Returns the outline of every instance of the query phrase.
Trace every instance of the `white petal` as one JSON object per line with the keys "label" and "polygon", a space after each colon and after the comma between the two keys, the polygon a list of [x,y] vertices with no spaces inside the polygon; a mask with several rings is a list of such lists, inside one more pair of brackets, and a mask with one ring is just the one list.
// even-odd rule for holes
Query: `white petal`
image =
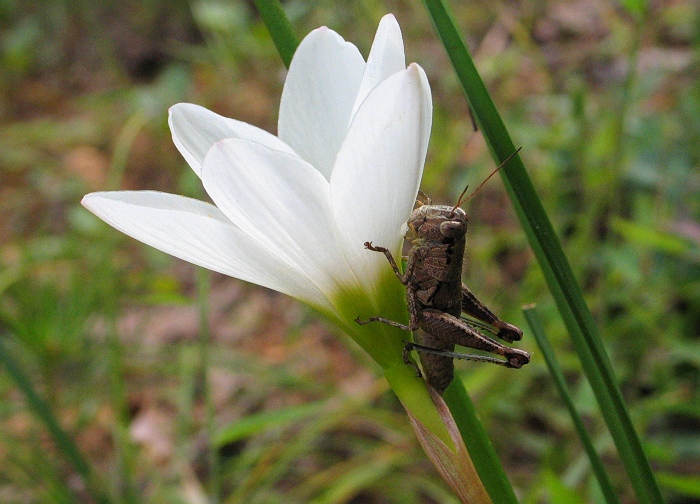
{"label": "white petal", "polygon": [[297,154],[310,163],[328,179],[331,172],[336,154],[346,134],[354,104],[366,64],[356,47],[328,28],[322,27],[311,32],[300,44],[292,60],[281,98],[278,128],[278,136],[295,150]]}
{"label": "white petal", "polygon": [[265,146],[245,140],[229,139],[217,143],[205,157],[202,179],[206,190],[216,204],[232,222],[259,242],[274,250],[296,270],[300,271],[323,292],[330,296],[337,291],[337,286],[352,281],[352,274],[344,262],[344,258],[335,236],[335,223],[331,206],[329,185],[323,176],[309,164],[297,156],[269,149]]}
{"label": "white petal", "polygon": [[293,270],[265,246],[252,239],[229,221],[218,208],[210,204],[181,196],[153,191],[120,191],[91,193],[85,196],[82,203],[87,209],[112,226],[129,236],[169,254],[194,264],[234,277],[270,288],[326,309],[330,306],[327,299],[299,272]]}
{"label": "white petal", "polygon": [[391,76],[376,87],[362,104],[354,118],[345,141],[340,149],[331,180],[331,196],[338,227],[342,226],[348,259],[361,280],[363,272],[368,272],[364,277],[376,273],[372,265],[382,264],[380,255],[363,250],[363,243],[370,240],[397,253],[401,242],[401,230],[413,207],[421,177],[427,149],[432,118],[432,108],[429,84],[423,70],[417,64],[411,64],[407,69]]}
{"label": "white petal", "polygon": [[406,68],[403,42],[400,27],[395,17],[391,14],[387,14],[381,19],[368,57],[361,85],[353,109],[353,116],[370,91],[389,76]]}
{"label": "white petal", "polygon": [[213,144],[225,138],[242,138],[255,141],[280,151],[292,152],[291,148],[270,133],[247,123],[221,116],[201,106],[185,103],[173,105],[169,110],[169,123],[174,143],[193,170],[201,177],[201,168],[204,157]]}

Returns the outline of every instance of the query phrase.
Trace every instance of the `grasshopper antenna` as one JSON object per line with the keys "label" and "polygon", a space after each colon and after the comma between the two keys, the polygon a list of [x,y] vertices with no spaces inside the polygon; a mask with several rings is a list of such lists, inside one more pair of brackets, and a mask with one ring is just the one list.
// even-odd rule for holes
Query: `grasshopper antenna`
{"label": "grasshopper antenna", "polygon": [[453,212],[464,203],[465,203],[475,195],[489,180],[492,177],[522,149],[522,147],[520,147],[505,159],[480,185],[466,198],[462,199],[466,193],[469,186],[467,185],[461,194],[455,206],[453,207],[452,212]]}
{"label": "grasshopper antenna", "polygon": [[[457,207],[459,207],[462,203],[462,199],[469,187],[469,185],[467,185],[460,195],[456,204],[452,209],[451,214],[455,214],[454,213]],[[489,177],[490,178],[491,174]]]}

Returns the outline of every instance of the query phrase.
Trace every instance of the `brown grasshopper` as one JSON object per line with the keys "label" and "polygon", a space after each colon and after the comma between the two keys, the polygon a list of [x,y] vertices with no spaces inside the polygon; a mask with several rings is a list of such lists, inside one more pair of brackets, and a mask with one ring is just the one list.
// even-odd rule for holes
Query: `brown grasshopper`
{"label": "brown grasshopper", "polygon": [[[390,251],[384,247],[374,246],[367,241],[364,248],[384,254],[400,282],[406,287],[409,321],[408,326],[377,315],[364,321],[357,318],[356,323],[363,325],[372,322],[381,322],[403,330],[414,332],[416,343],[406,343],[403,359],[409,364],[408,353],[413,349],[418,350],[423,371],[429,384],[441,394],[453,380],[453,358],[489,362],[511,368],[520,368],[530,361],[530,354],[525,351],[505,346],[479,331],[485,330],[510,343],[522,339],[522,330],[501,320],[482,303],[476,297],[461,280],[463,259],[465,247],[468,217],[461,207],[461,197],[455,206],[423,204],[412,212],[407,222],[408,226],[415,234],[407,260],[405,273],[401,273]],[[455,353],[455,345],[476,349],[503,356],[504,359],[483,355]],[[461,318],[462,311],[477,320]]]}

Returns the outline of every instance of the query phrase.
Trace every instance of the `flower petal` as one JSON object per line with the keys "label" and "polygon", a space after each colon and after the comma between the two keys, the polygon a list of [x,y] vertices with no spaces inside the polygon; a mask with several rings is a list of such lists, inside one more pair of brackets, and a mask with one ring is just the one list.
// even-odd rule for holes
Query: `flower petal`
{"label": "flower petal", "polygon": [[217,143],[207,155],[204,162],[202,178],[205,189],[216,204],[234,224],[259,242],[273,250],[296,270],[300,271],[324,293],[331,296],[337,291],[337,287],[353,281],[352,273],[344,262],[344,257],[337,243],[328,183],[322,175],[309,164],[297,156],[274,150],[260,144],[240,139],[228,139]]}
{"label": "flower petal", "polygon": [[385,267],[379,254],[373,254],[363,250],[362,243],[369,241],[388,248],[393,252],[398,252],[402,237],[402,227],[411,212],[419,186],[426,154],[432,118],[432,108],[429,84],[423,70],[417,64],[411,64],[407,69],[393,75],[374,88],[359,108],[349,129],[347,137],[339,152],[330,182],[331,194],[336,221],[343,230],[345,241],[345,252],[359,279],[376,273],[376,266]]}
{"label": "flower petal", "polygon": [[82,203],[87,209],[118,230],[134,238],[169,254],[194,264],[234,277],[270,288],[297,298],[324,309],[330,308],[327,299],[299,272],[294,270],[271,252],[269,248],[252,239],[229,221],[218,208],[208,203],[176,195],[153,191],[119,191],[91,193],[85,196]]}
{"label": "flower petal", "polygon": [[381,19],[367,61],[359,91],[353,107],[353,116],[370,91],[389,76],[406,68],[403,42],[400,27],[395,17],[391,14],[387,14]]}
{"label": "flower petal", "polygon": [[193,170],[201,177],[201,166],[206,154],[213,144],[225,138],[243,138],[257,142],[275,149],[287,152],[293,152],[291,148],[271,133],[244,122],[224,117],[197,105],[185,103],[173,105],[169,110],[169,123],[174,143]]}
{"label": "flower petal", "polygon": [[313,31],[302,40],[292,60],[282,93],[278,126],[278,136],[291,147],[300,157],[309,162],[329,180],[336,154],[346,134],[354,104],[363,74],[365,63],[357,48],[330,29],[323,27]]}

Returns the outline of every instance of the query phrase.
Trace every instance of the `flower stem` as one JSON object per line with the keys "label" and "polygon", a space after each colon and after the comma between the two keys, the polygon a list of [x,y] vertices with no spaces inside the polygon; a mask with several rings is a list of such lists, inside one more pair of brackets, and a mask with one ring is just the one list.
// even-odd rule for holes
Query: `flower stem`
{"label": "flower stem", "polygon": [[210,476],[209,487],[209,502],[213,504],[220,502],[221,484],[219,461],[218,446],[215,441],[216,434],[215,413],[215,408],[213,403],[209,369],[210,365],[210,349],[211,341],[209,300],[211,288],[211,274],[209,270],[197,267],[196,272],[197,303],[199,315],[199,373],[201,381],[202,398],[205,408],[205,426],[207,449],[207,463]]}
{"label": "flower stem", "polygon": [[482,483],[493,501],[497,503],[508,503],[517,504],[517,499],[496,452],[483,425],[477,416],[475,408],[461,380],[455,379],[444,392],[443,398],[449,407]]}

